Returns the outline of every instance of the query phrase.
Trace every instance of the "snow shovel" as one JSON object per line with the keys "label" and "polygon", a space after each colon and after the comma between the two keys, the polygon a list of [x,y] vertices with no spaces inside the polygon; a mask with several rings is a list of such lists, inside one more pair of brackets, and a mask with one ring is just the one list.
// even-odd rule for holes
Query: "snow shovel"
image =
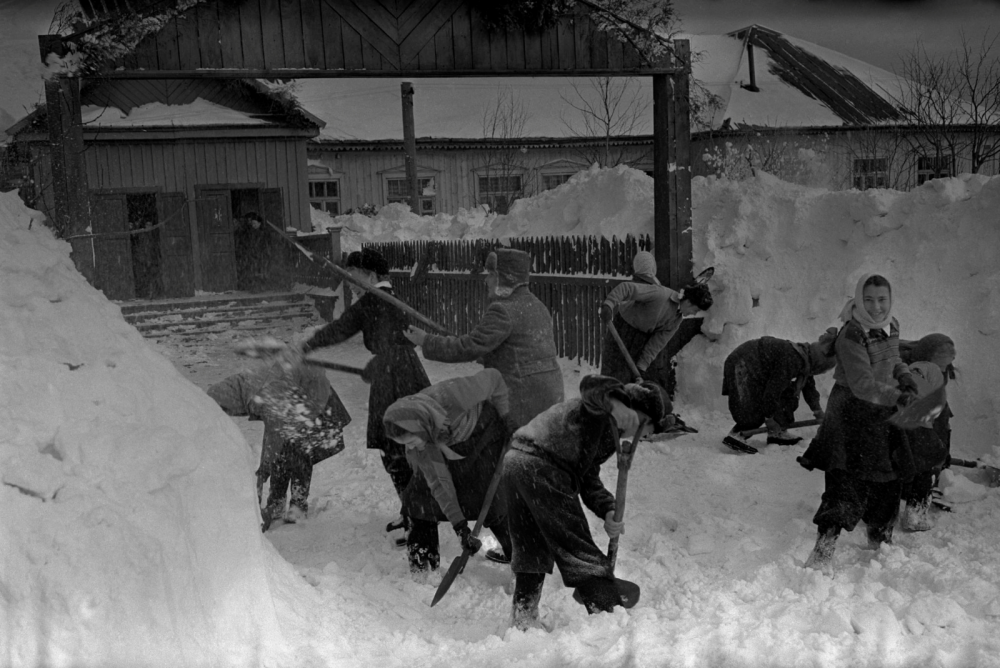
{"label": "snow shovel", "polygon": [[962,467],[978,469],[985,471],[987,476],[989,487],[1000,487],[1000,468],[990,466],[978,461],[967,460],[950,457],[950,464]]}
{"label": "snow shovel", "polygon": [[[471,533],[472,537],[477,538],[485,521],[488,512],[493,500],[503,472],[504,458],[513,442],[511,438],[503,448],[496,468],[490,483],[475,525]],[[430,604],[431,608],[435,605],[444,597],[459,574],[463,571],[465,566],[472,554],[469,550],[463,549],[463,553],[454,559],[442,580]]]}
{"label": "snow shovel", "polygon": [[290,244],[311,261],[319,261],[345,281],[395,306],[408,315],[438,332],[447,335],[451,333],[446,329],[400,300],[384,291],[357,279],[346,270],[323,256],[316,255],[288,236],[279,228],[269,221],[263,221],[269,226],[284,240]]}
{"label": "snow shovel", "polygon": [[[628,475],[635,452],[635,447],[646,424],[646,420],[642,419],[631,440],[619,445],[617,452],[618,480],[616,489],[614,521],[620,522],[624,515],[627,489]],[[620,598],[620,604],[627,609],[634,607],[639,601],[640,589],[637,584],[620,578],[614,577]],[[617,559],[619,536],[610,539],[608,549],[608,556],[613,571]],[[579,603],[585,603],[578,589],[574,591],[573,598]]]}
{"label": "snow shovel", "polygon": [[[784,429],[791,429],[815,426],[821,424],[821,420],[815,419],[807,419],[809,420],[797,421],[790,424]],[[748,430],[741,432],[741,435],[746,438],[767,432],[767,427],[762,427],[760,428]]]}
{"label": "snow shovel", "polygon": [[946,403],[945,386],[941,386],[925,396],[919,398],[899,410],[888,418],[888,422],[901,429],[914,429],[920,427],[930,427],[933,421],[942,411]]}

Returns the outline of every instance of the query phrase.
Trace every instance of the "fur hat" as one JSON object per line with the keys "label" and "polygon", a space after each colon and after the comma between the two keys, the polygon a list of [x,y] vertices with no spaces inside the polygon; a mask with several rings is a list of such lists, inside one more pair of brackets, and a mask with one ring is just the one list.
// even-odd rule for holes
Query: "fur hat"
{"label": "fur hat", "polygon": [[488,271],[498,273],[499,287],[506,287],[511,288],[527,284],[529,280],[532,261],[530,254],[520,250],[504,248],[499,248],[489,254],[486,260],[485,267]]}
{"label": "fur hat", "polygon": [[714,301],[707,284],[703,283],[697,283],[683,289],[682,300],[686,300],[695,305],[701,311],[707,311],[712,305]]}
{"label": "fur hat", "polygon": [[657,265],[654,257],[649,251],[640,251],[636,253],[633,262],[633,273],[656,277],[657,271]]}
{"label": "fur hat", "polygon": [[359,268],[363,270],[370,271],[379,276],[389,275],[389,266],[383,255],[379,252],[373,249],[363,247],[362,251],[355,251],[349,254],[344,265],[349,268]]}
{"label": "fur hat", "polygon": [[823,347],[825,353],[827,357],[835,355],[835,345],[839,330],[835,327],[830,327],[821,334],[817,342]]}
{"label": "fur hat", "polygon": [[630,408],[649,417],[654,426],[659,425],[662,421],[672,410],[672,403],[666,392],[656,383],[649,381],[627,384],[625,390],[629,399],[628,404]]}

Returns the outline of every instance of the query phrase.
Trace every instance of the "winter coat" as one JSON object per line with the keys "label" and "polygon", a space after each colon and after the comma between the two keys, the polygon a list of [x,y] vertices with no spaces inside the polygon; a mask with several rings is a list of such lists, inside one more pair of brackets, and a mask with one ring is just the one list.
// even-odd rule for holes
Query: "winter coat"
{"label": "winter coat", "polygon": [[[477,517],[510,433],[505,423],[510,411],[508,391],[500,373],[493,369],[486,369],[472,376],[449,379],[426,388],[419,393],[433,398],[447,418],[436,443],[428,443],[422,449],[406,448],[406,459],[415,472],[402,495],[404,513],[413,518],[435,521],[447,520],[453,524]],[[491,504],[491,514],[502,517],[505,503],[501,492]],[[439,442],[463,458],[449,460],[437,446]],[[391,422],[391,409],[386,416],[386,422]]]}
{"label": "winter coat", "polygon": [[515,432],[511,445],[512,449],[540,458],[567,473],[572,484],[565,492],[570,495],[579,495],[585,506],[601,519],[616,507],[614,497],[605,487],[600,477],[600,466],[615,454],[619,436],[607,397],[610,391],[623,387],[616,379],[600,376],[587,376],[581,381],[579,398],[566,401],[552,407],[532,420],[529,424]]}
{"label": "winter coat", "polygon": [[722,395],[730,397],[730,409],[736,422],[740,425],[754,423],[757,427],[766,419],[785,412],[790,406],[792,414],[801,394],[813,412],[821,410],[820,396],[816,387],[815,378],[812,374],[807,345],[767,336],[745,342],[733,350],[725,360]]}
{"label": "winter coat", "polygon": [[[344,311],[341,317],[318,330],[302,347],[305,352],[338,344],[362,332],[364,345],[375,356],[366,367],[371,381],[369,396],[367,434],[367,448],[384,450],[393,447],[385,435],[382,417],[387,407],[401,397],[416,393],[431,385],[412,343],[402,334],[410,326],[407,317],[400,309],[370,293],[366,294]],[[386,282],[377,284],[377,288],[392,294],[391,284]]]}
{"label": "winter coat", "polygon": [[802,458],[816,468],[827,471],[843,469],[861,480],[881,482],[907,478],[915,472],[912,457],[904,434],[886,421],[895,411],[900,393],[896,380],[901,373],[909,372],[899,355],[898,321],[892,318],[888,334],[882,331],[868,332],[855,320],[850,321],[840,330],[835,344],[836,358],[834,382],[823,423]]}
{"label": "winter coat", "polygon": [[[630,350],[633,360],[640,371],[647,369],[665,348],[680,326],[683,318],[679,307],[681,294],[661,285],[646,282],[640,277],[634,277],[632,281],[624,281],[609,292],[603,303],[614,311],[616,307],[623,320],[635,329],[648,335],[638,354]],[[621,355],[615,346],[613,354]],[[630,374],[626,382],[634,380]],[[602,375],[607,375],[602,365]],[[605,346],[606,351],[611,350],[610,346]]]}
{"label": "winter coat", "polygon": [[208,388],[207,393],[227,414],[237,416],[248,415],[253,419],[264,420],[264,433],[260,464],[258,475],[268,476],[271,468],[277,460],[285,442],[279,431],[280,426],[262,412],[261,406],[253,400],[267,385],[290,383],[300,387],[319,409],[328,406],[333,408],[335,417],[339,417],[345,425],[352,419],[321,368],[304,365],[299,366],[286,373],[279,363],[267,366],[261,366],[232,375]]}
{"label": "winter coat", "polygon": [[558,365],[551,315],[543,303],[531,293],[527,286],[522,285],[515,288],[511,296],[493,300],[472,332],[462,336],[441,336],[429,334],[423,344],[423,355],[427,359],[445,362],[459,362],[480,361],[484,367],[499,370],[509,390],[511,399],[511,414],[517,425],[524,425],[541,412],[564,398],[562,373]]}

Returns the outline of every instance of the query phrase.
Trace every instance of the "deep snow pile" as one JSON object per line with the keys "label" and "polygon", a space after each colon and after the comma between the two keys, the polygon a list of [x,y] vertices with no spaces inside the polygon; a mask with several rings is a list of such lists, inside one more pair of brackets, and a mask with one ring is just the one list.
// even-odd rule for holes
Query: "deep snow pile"
{"label": "deep snow pile", "polygon": [[0,196],[0,435],[0,665],[105,666],[196,665],[251,666],[280,655],[283,645],[271,589],[280,580],[289,580],[290,570],[261,537],[252,476],[256,466],[238,429],[201,390],[187,381],[123,319],[120,310],[86,282],[69,259],[69,245],[54,238],[37,213],[25,208],[14,192]]}

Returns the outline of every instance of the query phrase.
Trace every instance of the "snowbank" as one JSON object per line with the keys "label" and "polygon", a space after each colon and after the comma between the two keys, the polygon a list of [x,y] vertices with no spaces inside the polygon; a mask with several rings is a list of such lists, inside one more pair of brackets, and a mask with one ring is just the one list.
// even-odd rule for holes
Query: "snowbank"
{"label": "snowbank", "polygon": [[255,666],[281,655],[283,645],[269,581],[293,573],[261,536],[249,449],[239,430],[203,392],[186,380],[123,320],[120,310],[86,282],[69,259],[69,245],[54,238],[35,212],[26,209],[14,193],[0,194],[0,410],[0,596],[0,665],[190,665]]}

